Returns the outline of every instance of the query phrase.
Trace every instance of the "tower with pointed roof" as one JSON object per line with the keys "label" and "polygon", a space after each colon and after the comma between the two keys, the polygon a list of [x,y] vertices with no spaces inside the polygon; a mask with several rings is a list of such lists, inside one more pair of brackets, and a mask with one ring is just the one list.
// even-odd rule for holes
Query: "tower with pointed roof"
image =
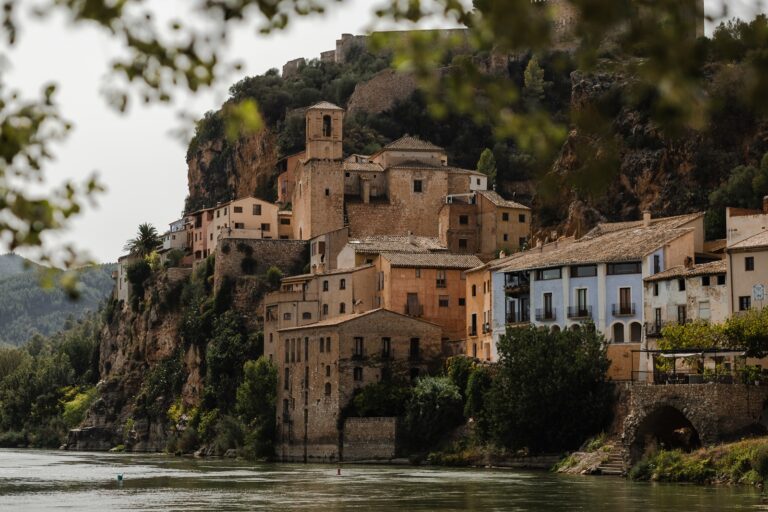
{"label": "tower with pointed roof", "polygon": [[341,160],[343,156],[342,145],[343,109],[329,102],[324,101],[309,107],[306,114],[306,156],[308,160],[314,159],[325,160]]}

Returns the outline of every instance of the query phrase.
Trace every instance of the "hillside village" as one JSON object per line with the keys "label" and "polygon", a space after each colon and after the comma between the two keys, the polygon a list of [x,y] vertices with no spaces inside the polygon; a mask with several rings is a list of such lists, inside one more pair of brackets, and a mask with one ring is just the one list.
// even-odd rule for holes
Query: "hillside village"
{"label": "hillside village", "polygon": [[[596,328],[607,339],[611,380],[651,382],[660,377],[652,361],[662,327],[699,320],[716,323],[762,304],[768,264],[768,199],[763,211],[728,208],[726,240],[704,240],[704,212],[660,218],[647,211],[634,222],[601,223],[582,237],[531,238],[531,209],[489,190],[487,176],[477,171],[452,167],[443,148],[406,134],[372,155],[342,154],[343,108],[324,101],[306,109],[306,149],[282,160],[275,204],[256,197],[243,197],[186,214],[165,232],[160,255],[181,279],[213,257],[215,286],[275,266],[284,274],[276,290],[265,294],[258,310],[247,313],[264,330],[264,355],[280,370],[277,391],[277,453],[280,460],[348,460],[390,456],[396,429],[386,418],[348,418],[342,427],[338,422],[356,390],[399,371],[414,379],[440,367],[447,356],[462,354],[489,364],[498,361],[498,341],[509,326],[532,325],[553,330]],[[129,255],[120,258],[115,296],[127,308],[131,293],[125,270],[136,257]],[[367,439],[361,449],[354,440]],[[724,365],[740,364],[732,357]]]}

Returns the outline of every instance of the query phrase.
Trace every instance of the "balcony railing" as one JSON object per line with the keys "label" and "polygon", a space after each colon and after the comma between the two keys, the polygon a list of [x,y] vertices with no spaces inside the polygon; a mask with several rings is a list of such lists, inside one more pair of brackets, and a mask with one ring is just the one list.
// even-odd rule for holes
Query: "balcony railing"
{"label": "balcony railing", "polygon": [[592,306],[568,306],[568,319],[588,319],[592,318]]}
{"label": "balcony railing", "polygon": [[477,327],[470,327],[468,330],[468,335],[471,336],[477,336]]}
{"label": "balcony railing", "polygon": [[624,303],[617,304],[613,303],[612,306],[612,316],[634,316],[636,312],[636,307],[635,303],[628,304]]}
{"label": "balcony railing", "polygon": [[536,309],[535,316],[536,321],[556,321],[556,309],[552,309]]}
{"label": "balcony railing", "polygon": [[508,312],[506,316],[506,324],[515,324],[526,323],[530,322],[530,313],[527,309],[523,311],[512,312]]}

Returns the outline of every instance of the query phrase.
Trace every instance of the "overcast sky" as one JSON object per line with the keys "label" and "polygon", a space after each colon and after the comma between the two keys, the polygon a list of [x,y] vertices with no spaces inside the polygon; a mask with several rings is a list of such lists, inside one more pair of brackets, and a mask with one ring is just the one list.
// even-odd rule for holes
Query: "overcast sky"
{"label": "overcast sky", "polygon": [[[226,98],[227,88],[240,77],[233,76],[219,84],[215,89],[191,98],[183,98],[173,106],[134,106],[127,115],[119,115],[109,107],[100,91],[108,63],[118,47],[107,36],[94,28],[78,26],[74,29],[61,19],[52,19],[27,23],[18,43],[9,53],[12,66],[4,72],[6,86],[17,89],[29,97],[37,97],[42,85],[53,81],[59,84],[59,100],[64,117],[74,122],[75,129],[66,141],[56,147],[56,160],[45,168],[47,179],[54,183],[66,178],[81,180],[96,170],[108,190],[73,225],[65,237],[97,261],[114,262],[121,253],[124,242],[133,235],[139,222],[152,222],[162,233],[168,224],[180,216],[187,190],[186,178],[185,145],[169,133],[181,125],[177,115],[180,109],[201,116],[205,111],[217,108]],[[257,75],[297,57],[316,58],[321,51],[333,49],[340,33],[364,33],[372,27],[374,2],[367,0],[347,0],[320,18],[298,20],[288,31],[268,36],[258,35],[252,28],[244,27],[232,31],[229,52],[231,57],[241,59],[245,65],[242,75]],[[729,16],[752,17],[759,6],[757,0],[728,0]],[[184,5],[184,0],[164,0],[152,3],[174,13],[174,6]],[[720,0],[705,0],[708,16],[719,16]]]}

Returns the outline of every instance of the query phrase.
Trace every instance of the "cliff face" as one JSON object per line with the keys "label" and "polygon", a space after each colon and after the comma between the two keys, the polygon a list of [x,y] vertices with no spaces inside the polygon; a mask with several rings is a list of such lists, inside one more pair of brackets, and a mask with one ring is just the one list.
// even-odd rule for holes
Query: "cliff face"
{"label": "cliff face", "polygon": [[189,194],[187,200],[186,211],[190,212],[205,207],[215,206],[216,203],[251,195],[265,197],[272,193],[271,188],[274,182],[278,157],[277,139],[271,129],[267,128],[256,134],[231,142],[220,139],[205,142],[188,156],[188,186]]}

